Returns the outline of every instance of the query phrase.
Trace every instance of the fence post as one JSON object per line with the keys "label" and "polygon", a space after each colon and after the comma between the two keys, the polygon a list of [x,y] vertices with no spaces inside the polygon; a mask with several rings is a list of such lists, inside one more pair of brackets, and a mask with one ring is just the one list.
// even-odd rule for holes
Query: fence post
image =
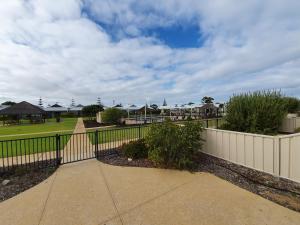
{"label": "fence post", "polygon": [[274,137],[274,159],[273,164],[274,162],[273,171],[274,175],[279,176],[280,176],[281,170],[280,172],[281,160],[281,138],[279,137]]}
{"label": "fence post", "polygon": [[141,139],[141,125],[139,123],[138,132],[138,139]]}
{"label": "fence post", "polygon": [[216,127],[218,130],[219,125],[218,127],[218,117],[216,120]]}
{"label": "fence post", "polygon": [[56,165],[58,168],[61,162],[60,155],[60,135],[58,134],[56,134]]}
{"label": "fence post", "polygon": [[206,120],[206,128],[208,128],[209,127],[208,120],[207,118]]}
{"label": "fence post", "polygon": [[98,146],[99,148],[98,143],[98,130],[96,130],[95,133],[95,155],[98,160]]}

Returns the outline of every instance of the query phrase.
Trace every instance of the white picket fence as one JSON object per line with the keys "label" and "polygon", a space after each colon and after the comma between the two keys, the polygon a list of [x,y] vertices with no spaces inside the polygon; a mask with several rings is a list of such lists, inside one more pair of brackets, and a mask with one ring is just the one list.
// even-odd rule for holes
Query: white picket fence
{"label": "white picket fence", "polygon": [[205,141],[202,151],[207,154],[251,168],[265,172],[273,175],[283,177],[300,183],[300,134],[296,134],[280,136],[275,136],[261,135],[246,133],[215,129],[208,128],[202,133]]}

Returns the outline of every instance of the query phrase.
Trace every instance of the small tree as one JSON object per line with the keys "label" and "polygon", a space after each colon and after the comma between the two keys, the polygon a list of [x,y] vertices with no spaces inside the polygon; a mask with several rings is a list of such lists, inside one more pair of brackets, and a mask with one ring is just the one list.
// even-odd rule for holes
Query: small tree
{"label": "small tree", "polygon": [[121,118],[126,116],[126,112],[120,109],[113,107],[114,108],[109,108],[105,110],[101,113],[103,123],[113,124],[117,124],[121,122],[120,121]]}
{"label": "small tree", "polygon": [[101,105],[87,105],[89,106],[84,106],[82,110],[82,114],[85,116],[87,116],[91,118],[95,117],[98,112],[103,111],[103,106]]}
{"label": "small tree", "polygon": [[160,124],[152,124],[149,132],[146,137],[146,143],[148,147],[148,155],[151,160],[158,164],[163,165],[167,167],[173,167],[183,169],[188,168],[192,168],[194,165],[194,159],[197,153],[201,148],[203,139],[201,138],[202,128],[202,123],[189,121],[185,122],[183,126],[179,126],[173,123],[169,120],[168,120]]}

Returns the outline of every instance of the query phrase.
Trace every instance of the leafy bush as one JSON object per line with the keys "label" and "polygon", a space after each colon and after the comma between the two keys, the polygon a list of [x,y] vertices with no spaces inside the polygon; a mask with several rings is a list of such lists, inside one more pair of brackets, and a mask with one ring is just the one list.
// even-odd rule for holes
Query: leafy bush
{"label": "leafy bush", "polygon": [[236,131],[245,132],[264,134],[273,134],[277,133],[281,124],[283,119],[287,113],[285,101],[280,92],[272,91],[261,91],[257,92],[237,95],[232,96],[226,106],[227,112],[225,118],[225,123],[222,128]]}
{"label": "leafy bush", "polygon": [[105,123],[112,124],[116,124],[120,123],[120,119],[125,116],[126,116],[126,112],[117,108],[109,108],[105,110],[101,113],[102,121]]}
{"label": "leafy bush", "polygon": [[82,114],[87,117],[95,117],[98,112],[103,111],[103,106],[101,105],[97,105],[96,104],[92,105],[84,106],[82,109]]}
{"label": "leafy bush", "polygon": [[296,112],[300,111],[300,100],[298,98],[290,97],[284,97],[285,105],[286,105],[286,109],[288,112],[289,113],[298,113]]}
{"label": "leafy bush", "polygon": [[123,150],[126,157],[134,159],[145,158],[149,157],[148,156],[148,149],[145,143],[145,140],[143,139],[139,139],[141,140],[133,141],[132,141],[126,144],[122,145],[122,150]]}
{"label": "leafy bush", "polygon": [[148,151],[149,159],[153,161],[158,164],[163,165],[167,167],[173,167],[182,169],[187,168],[192,168],[194,165],[194,160],[193,160],[197,153],[201,149],[203,140],[201,137],[202,127],[202,123],[189,121],[180,126],[173,123],[169,120],[168,120],[160,124],[152,124],[148,134],[147,135],[145,140],[149,150]]}

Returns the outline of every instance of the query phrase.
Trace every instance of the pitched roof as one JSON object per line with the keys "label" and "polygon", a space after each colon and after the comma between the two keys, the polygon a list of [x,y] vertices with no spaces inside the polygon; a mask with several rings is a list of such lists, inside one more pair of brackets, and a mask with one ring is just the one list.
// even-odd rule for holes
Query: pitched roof
{"label": "pitched roof", "polygon": [[48,107],[44,109],[46,112],[67,112],[68,110],[68,108],[62,107],[56,107],[50,106],[52,107]]}
{"label": "pitched roof", "polygon": [[45,112],[44,110],[37,106],[31,104],[25,101],[23,101],[21,102],[16,104],[2,110],[0,112],[1,115],[20,115],[37,114],[44,114]]}
{"label": "pitched roof", "polygon": [[56,103],[57,104],[55,104],[50,107],[63,107],[61,106],[60,105]]}
{"label": "pitched roof", "polygon": [[11,106],[7,105],[0,105],[0,110],[2,110]]}

